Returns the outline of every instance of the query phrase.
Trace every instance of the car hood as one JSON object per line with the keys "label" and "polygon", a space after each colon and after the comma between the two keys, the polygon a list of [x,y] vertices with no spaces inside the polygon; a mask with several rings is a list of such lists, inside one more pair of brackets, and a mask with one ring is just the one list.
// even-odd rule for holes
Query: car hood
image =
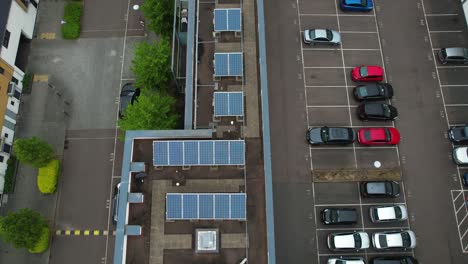
{"label": "car hood", "polygon": [[312,143],[322,143],[323,141],[321,136],[321,132],[322,128],[313,128],[308,131],[309,138],[309,142]]}
{"label": "car hood", "polygon": [[339,32],[332,30],[331,31],[333,35],[333,37],[332,42],[335,43],[341,43],[341,37],[339,33]]}
{"label": "car hood", "polygon": [[468,128],[465,126],[461,126],[459,127],[452,127],[450,130],[450,136],[455,140],[464,140],[468,138]]}
{"label": "car hood", "polygon": [[310,34],[309,35],[310,30],[305,30],[304,33],[304,39],[308,41],[311,41]]}

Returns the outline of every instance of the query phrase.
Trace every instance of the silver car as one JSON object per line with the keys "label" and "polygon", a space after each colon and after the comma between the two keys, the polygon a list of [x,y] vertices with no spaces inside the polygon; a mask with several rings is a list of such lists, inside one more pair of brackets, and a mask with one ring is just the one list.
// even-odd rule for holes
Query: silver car
{"label": "silver car", "polygon": [[438,53],[438,57],[441,63],[444,64],[450,63],[455,64],[468,64],[468,50],[467,48],[459,47],[449,47],[445,48],[441,48]]}
{"label": "silver car", "polygon": [[333,30],[325,29],[309,29],[304,31],[304,34],[303,39],[304,43],[311,45],[321,44],[336,45],[340,45],[341,41],[341,37],[339,32]]}

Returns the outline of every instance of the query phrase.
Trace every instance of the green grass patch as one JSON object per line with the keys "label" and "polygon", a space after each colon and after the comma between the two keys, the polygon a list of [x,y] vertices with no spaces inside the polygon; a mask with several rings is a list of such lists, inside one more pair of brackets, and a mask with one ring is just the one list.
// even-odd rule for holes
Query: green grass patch
{"label": "green grass patch", "polygon": [[31,253],[41,253],[48,249],[49,245],[50,235],[50,230],[48,226],[42,228],[42,230],[41,235],[38,241],[34,247],[27,250]]}
{"label": "green grass patch", "polygon": [[70,2],[65,5],[64,14],[64,19],[65,23],[61,25],[62,37],[65,39],[75,39],[79,38],[80,34],[81,26],[81,17],[83,12],[83,8],[82,3],[78,2]]}
{"label": "green grass patch", "polygon": [[54,159],[49,162],[49,164],[44,167],[39,168],[39,170],[37,180],[38,187],[40,192],[44,194],[50,194],[55,193],[57,186],[58,179],[60,168],[60,164],[59,160],[55,159]]}
{"label": "green grass patch", "polygon": [[16,166],[16,159],[14,156],[10,156],[9,160],[7,162],[7,169],[5,173],[4,193],[11,193],[13,192],[14,184],[14,174]]}

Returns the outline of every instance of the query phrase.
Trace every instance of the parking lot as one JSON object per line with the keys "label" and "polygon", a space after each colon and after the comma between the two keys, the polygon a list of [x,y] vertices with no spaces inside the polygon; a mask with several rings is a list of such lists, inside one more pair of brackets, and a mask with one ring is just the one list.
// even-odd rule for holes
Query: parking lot
{"label": "parking lot", "polygon": [[[412,255],[424,263],[463,263],[467,261],[468,216],[460,177],[468,168],[456,168],[451,159],[452,146],[447,139],[448,125],[466,124],[468,105],[468,80],[466,76],[467,66],[439,65],[436,53],[442,47],[467,46],[466,25],[460,3],[456,1],[420,1],[413,3],[402,1],[374,1],[374,10],[368,13],[342,12],[339,8],[339,1],[312,1],[298,0],[286,2],[276,1],[267,8],[267,43],[278,43],[267,47],[270,100],[272,120],[272,147],[277,261],[296,263],[324,262],[332,256],[361,256],[368,260],[377,256],[392,255]],[[392,100],[386,102],[398,108],[399,118],[393,122],[360,122],[355,111],[359,103],[353,98],[352,89],[359,84],[351,80],[351,69],[361,65],[374,65],[384,67],[384,81],[392,84],[395,94]],[[397,198],[370,199],[361,197],[358,182],[314,183],[310,177],[310,170],[353,168],[362,169],[374,168],[374,161],[379,161],[382,168],[400,168],[403,176],[401,195]],[[304,140],[306,128],[321,126],[340,126],[351,127],[356,131],[363,127],[395,127],[401,132],[401,143],[397,146],[371,147],[358,145],[309,147]],[[410,229],[416,233],[418,245],[415,250],[376,251],[373,247],[361,252],[332,252],[327,247],[326,236],[331,233],[347,231],[365,231],[370,235],[375,232]],[[370,221],[369,207],[384,204],[398,204],[407,205],[409,216],[407,221],[389,224],[375,224]],[[324,226],[320,220],[320,211],[327,207],[356,208],[360,218],[356,226]],[[302,42],[303,31],[311,28],[324,28],[340,31],[342,40],[341,46],[309,46]],[[273,7],[281,7],[281,12],[274,11]],[[440,243],[450,246],[439,248]],[[287,237],[295,238],[285,243]],[[441,249],[436,254],[433,248]]]}

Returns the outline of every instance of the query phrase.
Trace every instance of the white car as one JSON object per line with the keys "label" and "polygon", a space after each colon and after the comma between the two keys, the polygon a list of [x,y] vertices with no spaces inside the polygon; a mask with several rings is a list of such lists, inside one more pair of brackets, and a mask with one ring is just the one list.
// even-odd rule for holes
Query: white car
{"label": "white car", "polygon": [[455,149],[454,147],[453,154],[452,152],[454,162],[459,165],[463,165],[468,164],[468,147],[456,147]]}
{"label": "white car", "polygon": [[360,250],[369,248],[370,242],[369,235],[365,232],[348,232],[344,233],[333,233],[328,235],[327,240],[328,248],[333,251],[346,250]]}
{"label": "white car", "polygon": [[304,31],[303,35],[303,39],[304,43],[312,45],[321,44],[335,45],[340,45],[341,41],[341,37],[339,32],[333,30],[327,29],[308,29]]}
{"label": "white car", "polygon": [[409,231],[391,231],[375,233],[373,235],[373,246],[377,249],[411,249],[416,247],[416,237],[413,231],[407,230]]}
{"label": "white car", "polygon": [[365,264],[363,258],[359,257],[341,257],[339,258],[329,258],[327,262],[327,264]]}
{"label": "white car", "polygon": [[372,223],[389,222],[396,222],[406,220],[408,217],[407,209],[406,206],[402,205],[386,205],[382,206],[375,206],[370,208],[370,216]]}

